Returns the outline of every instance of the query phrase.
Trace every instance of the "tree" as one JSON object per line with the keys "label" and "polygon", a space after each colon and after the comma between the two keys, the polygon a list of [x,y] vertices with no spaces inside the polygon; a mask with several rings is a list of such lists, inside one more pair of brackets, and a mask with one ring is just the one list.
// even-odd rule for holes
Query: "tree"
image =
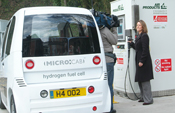
{"label": "tree", "polygon": [[[21,8],[26,7],[43,6],[63,6],[80,7],[90,9],[92,8],[91,1],[92,0],[0,0],[0,19],[10,19],[10,18],[15,12]],[[93,0],[93,6],[96,11],[100,11],[110,13],[110,2],[114,0]]]}
{"label": "tree", "polygon": [[[66,6],[77,7],[81,7],[89,9],[93,8],[92,7],[91,0],[64,0],[65,1],[61,0],[52,0],[55,2],[53,3],[57,3],[54,5],[61,6]],[[102,11],[105,12],[110,13],[110,2],[115,0],[92,0],[93,1],[93,5],[94,9],[98,11]]]}

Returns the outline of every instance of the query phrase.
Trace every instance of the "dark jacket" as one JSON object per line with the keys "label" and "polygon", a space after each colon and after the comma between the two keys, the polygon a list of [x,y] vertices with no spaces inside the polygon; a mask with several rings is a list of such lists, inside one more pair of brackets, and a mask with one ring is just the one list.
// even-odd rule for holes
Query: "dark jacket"
{"label": "dark jacket", "polygon": [[[149,38],[147,34],[146,33],[142,33],[138,36],[137,37],[135,41],[135,45],[132,41],[131,46],[132,47],[136,50],[135,62],[136,60],[136,69],[135,82],[143,82],[148,81],[152,79],[153,79],[153,73],[152,62],[149,50]],[[138,66],[139,62],[143,63],[143,66],[141,67]]]}

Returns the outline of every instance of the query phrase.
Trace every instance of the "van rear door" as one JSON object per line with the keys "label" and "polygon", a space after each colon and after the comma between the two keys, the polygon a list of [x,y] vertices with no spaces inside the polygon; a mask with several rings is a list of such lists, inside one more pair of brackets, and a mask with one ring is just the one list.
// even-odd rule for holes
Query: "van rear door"
{"label": "van rear door", "polygon": [[41,83],[57,81],[68,81],[88,79],[99,79],[103,72],[103,67],[102,63],[103,59],[101,54],[101,50],[97,33],[93,18],[89,15],[73,14],[43,14],[41,15],[29,15],[25,16],[24,22],[23,37],[23,46],[22,50],[23,60],[23,64],[24,78],[28,84],[33,83]]}

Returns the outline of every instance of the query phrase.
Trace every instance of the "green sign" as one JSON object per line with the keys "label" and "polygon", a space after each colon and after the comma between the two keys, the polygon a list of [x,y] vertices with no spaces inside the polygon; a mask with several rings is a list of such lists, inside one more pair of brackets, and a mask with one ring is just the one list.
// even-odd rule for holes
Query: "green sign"
{"label": "green sign", "polygon": [[155,5],[153,6],[143,6],[143,9],[167,9],[167,5],[166,7],[164,2],[161,6],[160,3],[155,3]]}
{"label": "green sign", "polygon": [[118,8],[113,10],[113,12],[121,11],[124,10],[123,4],[121,5],[119,5]]}
{"label": "green sign", "polygon": [[164,5],[164,2],[161,6],[161,9],[167,9],[167,6]]}

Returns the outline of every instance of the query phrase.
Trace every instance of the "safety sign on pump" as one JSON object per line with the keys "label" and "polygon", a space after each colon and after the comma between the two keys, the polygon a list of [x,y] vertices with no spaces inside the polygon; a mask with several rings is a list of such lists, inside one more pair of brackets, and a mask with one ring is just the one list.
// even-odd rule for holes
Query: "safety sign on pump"
{"label": "safety sign on pump", "polygon": [[167,58],[169,59],[156,59],[154,63],[155,63],[155,71],[157,72],[161,72],[172,71],[172,62],[171,58]]}
{"label": "safety sign on pump", "polygon": [[124,62],[123,58],[117,58],[117,64],[124,64]]}
{"label": "safety sign on pump", "polygon": [[167,15],[162,15],[164,16],[160,15],[155,15],[154,17],[153,15],[154,21],[155,22],[167,22]]}

